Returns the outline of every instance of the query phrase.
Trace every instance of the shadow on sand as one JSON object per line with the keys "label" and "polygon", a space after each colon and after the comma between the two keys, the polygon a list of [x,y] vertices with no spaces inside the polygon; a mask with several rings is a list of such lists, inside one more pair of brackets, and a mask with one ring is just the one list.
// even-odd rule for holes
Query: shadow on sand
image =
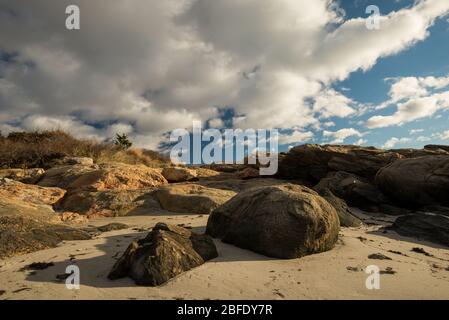
{"label": "shadow on sand", "polygon": [[[67,260],[57,262],[51,261],[44,262],[54,262],[54,265],[44,270],[40,270],[27,275],[27,280],[33,282],[40,282],[45,283],[52,282],[64,284],[65,280],[58,280],[56,276],[65,274],[66,268],[70,265],[75,265],[79,267],[80,273],[80,285],[98,288],[109,288],[132,287],[136,286],[133,280],[128,278],[111,281],[107,277],[114,264],[123,253],[132,241],[145,237],[148,232],[136,232],[124,234],[104,237],[105,242],[100,244],[93,245],[89,245],[89,241],[85,241],[83,247],[87,250],[77,251],[77,249],[71,249],[71,244],[67,243]],[[214,239],[219,255],[219,257],[205,263],[209,264],[238,261],[268,261],[273,259],[223,243],[220,240]],[[196,227],[191,230],[197,233],[204,233],[205,227]]]}

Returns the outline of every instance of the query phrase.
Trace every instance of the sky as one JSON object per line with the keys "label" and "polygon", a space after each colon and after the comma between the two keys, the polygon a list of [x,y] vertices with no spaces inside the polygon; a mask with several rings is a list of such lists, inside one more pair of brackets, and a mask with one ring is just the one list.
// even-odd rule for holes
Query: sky
{"label": "sky", "polygon": [[[77,137],[102,140],[113,138],[116,133],[127,133],[136,146],[157,149],[167,143],[168,133],[176,129],[192,127],[192,121],[202,121],[204,128],[279,129],[281,151],[303,143],[355,144],[385,148],[421,147],[427,144],[449,144],[449,0],[338,0],[165,0],[120,0],[42,0],[28,1],[0,0],[0,129],[3,134],[20,130],[64,129]],[[80,7],[80,30],[67,30],[65,8],[72,3]],[[372,30],[366,27],[371,18],[365,11],[368,5],[377,5],[380,10],[379,29]]]}

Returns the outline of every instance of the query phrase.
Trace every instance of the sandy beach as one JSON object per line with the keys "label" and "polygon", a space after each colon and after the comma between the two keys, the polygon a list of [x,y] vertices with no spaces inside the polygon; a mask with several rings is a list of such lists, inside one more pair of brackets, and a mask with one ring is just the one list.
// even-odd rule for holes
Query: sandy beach
{"label": "sandy beach", "polygon": [[[332,251],[291,260],[273,259],[214,240],[220,256],[199,267],[184,273],[159,287],[139,287],[129,278],[113,281],[107,279],[107,275],[117,258],[126,248],[133,238],[140,238],[147,234],[142,228],[150,228],[157,222],[185,225],[198,232],[203,232],[207,221],[206,215],[162,215],[96,219],[89,225],[101,225],[112,222],[120,222],[129,225],[129,229],[104,233],[92,240],[64,242],[58,247],[0,261],[0,281],[1,299],[234,299],[238,300],[255,299],[447,299],[449,295],[449,249],[433,244],[401,236],[392,231],[383,232],[382,225],[388,224],[385,218],[380,218],[375,222],[381,225],[369,225],[374,221],[366,219],[367,225],[360,228],[342,228],[336,247]],[[68,290],[63,281],[56,280],[56,275],[65,273],[65,269],[71,262],[79,266],[81,273],[81,286],[79,290]],[[381,289],[369,291],[364,284],[368,275],[363,270],[369,265],[377,265],[382,271],[391,268],[396,274],[381,274]],[[34,262],[53,262],[54,266],[38,271],[21,271],[23,267]],[[393,260],[372,260],[367,256],[379,252]],[[423,248],[430,256],[410,251],[416,247]]]}

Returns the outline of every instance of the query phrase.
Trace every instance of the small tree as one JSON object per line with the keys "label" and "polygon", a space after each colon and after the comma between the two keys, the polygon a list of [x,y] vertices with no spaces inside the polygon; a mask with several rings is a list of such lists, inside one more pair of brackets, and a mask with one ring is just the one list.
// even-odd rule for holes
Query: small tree
{"label": "small tree", "polygon": [[132,142],[131,142],[126,134],[121,134],[121,135],[117,133],[116,136],[116,138],[114,144],[119,147],[126,150],[127,149],[128,149],[132,146]]}

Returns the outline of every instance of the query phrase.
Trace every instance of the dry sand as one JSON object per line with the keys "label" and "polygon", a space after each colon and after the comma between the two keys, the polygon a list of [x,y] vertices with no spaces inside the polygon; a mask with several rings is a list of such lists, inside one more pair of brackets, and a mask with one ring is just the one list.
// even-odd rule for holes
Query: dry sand
{"label": "dry sand", "polygon": [[[165,216],[167,215],[100,219],[91,221],[91,225],[101,225],[111,222],[121,222],[130,225],[129,229],[105,233],[92,240],[65,242],[56,248],[37,252],[0,261],[0,299],[449,299],[449,249],[437,245],[399,236],[392,231],[385,234],[379,225],[370,225],[359,228],[342,228],[338,245],[332,251],[292,260],[272,259],[216,241],[219,257],[195,269],[185,273],[158,288],[137,287],[130,278],[111,282],[106,277],[116,259],[126,248],[132,239],[142,237],[146,232],[132,229],[145,227],[150,228],[157,222],[191,225],[194,231],[203,232],[208,216],[188,215]],[[81,288],[77,290],[68,290],[63,282],[56,280],[56,275],[63,274],[70,263],[77,263],[81,272]],[[367,274],[363,271],[367,265],[379,265],[381,271],[391,267],[397,273],[380,275],[381,290],[368,290],[365,285]],[[21,271],[22,267],[34,262],[54,262],[54,266],[36,272]],[[368,255],[380,252],[393,260],[371,260]],[[410,251],[418,246],[434,256],[432,257]],[[388,218],[377,218],[376,223],[388,223]],[[393,253],[388,250],[399,251],[405,255]],[[71,254],[75,261],[70,260]]]}

